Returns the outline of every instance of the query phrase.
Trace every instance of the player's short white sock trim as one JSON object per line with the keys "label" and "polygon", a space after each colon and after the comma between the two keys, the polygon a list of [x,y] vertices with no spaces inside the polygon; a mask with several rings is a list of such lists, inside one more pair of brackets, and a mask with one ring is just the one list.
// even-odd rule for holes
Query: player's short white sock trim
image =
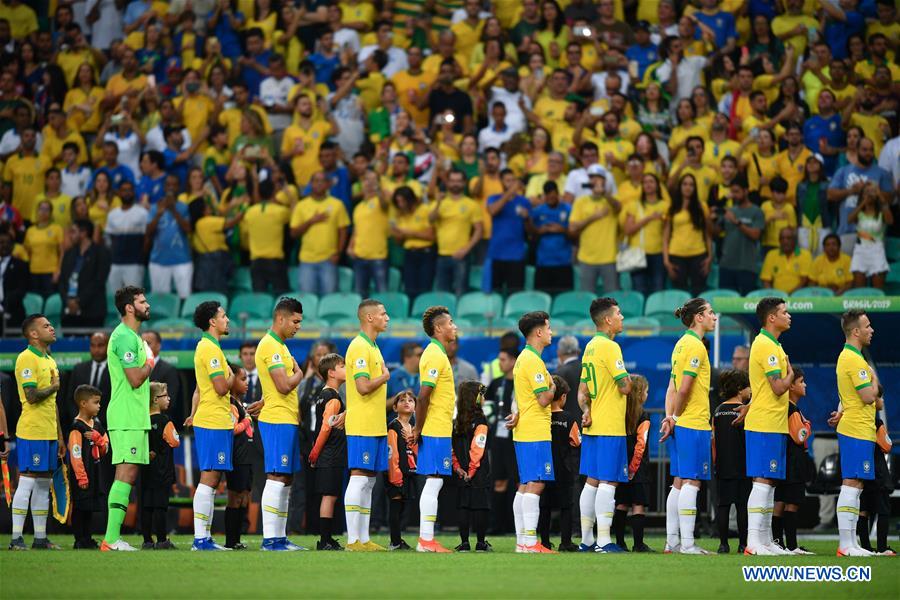
{"label": "player's short white sock trim", "polygon": [[372,495],[376,480],[376,477],[366,477],[366,482],[362,491],[360,506],[360,510],[358,528],[359,542],[366,543],[370,541],[370,532],[369,534],[370,525],[372,502]]}
{"label": "player's short white sock trim", "polygon": [[205,484],[199,483],[196,488],[193,499],[193,510],[194,538],[198,540],[206,539],[209,535],[213,516],[215,489]]}
{"label": "player's short white sock trim", "polygon": [[595,501],[595,511],[597,526],[597,545],[602,548],[604,546],[611,543],[611,536],[610,532],[615,508],[615,495],[616,487],[607,483],[600,483],[598,486]]}
{"label": "player's short white sock trim", "polygon": [[269,539],[278,537],[279,519],[279,514],[281,511],[281,492],[285,487],[284,483],[267,478],[261,498],[262,524],[263,535],[264,539]]}
{"label": "player's short white sock trim", "polygon": [[856,534],[856,526],[858,521],[859,505],[859,494],[860,490],[851,486],[842,485],[841,490],[836,503],[836,513],[839,532],[839,548],[845,550],[849,548],[858,546]]}
{"label": "player's short white sock trim", "polygon": [[30,502],[36,479],[31,477],[20,476],[18,486],[13,497],[12,506],[12,540],[22,536]]}
{"label": "player's short white sock trim", "polygon": [[754,482],[749,496],[747,505],[748,509],[748,529],[747,546],[754,549],[761,545],[766,545],[768,542],[767,538],[769,526],[766,524],[771,522],[768,513],[768,504],[769,490],[774,488],[770,485],[759,482]]}
{"label": "player's short white sock trim", "polygon": [[581,542],[589,547],[595,543],[594,530],[594,525],[596,521],[595,509],[594,505],[597,492],[597,488],[585,483],[579,499],[579,503],[581,524]]}
{"label": "player's short white sock trim", "polygon": [[524,545],[524,524],[523,505],[524,493],[517,491],[515,495],[513,505],[514,521],[516,533],[516,541],[517,545]]}
{"label": "player's short white sock trim", "polygon": [[347,543],[350,544],[360,541],[360,515],[363,491],[367,484],[368,479],[366,476],[352,475],[349,480],[344,499],[345,509],[345,514],[348,532]]}
{"label": "player's short white sock trim", "polygon": [[430,541],[434,539],[434,529],[438,508],[438,497],[444,481],[440,478],[427,478],[420,500],[420,538],[426,541]]}
{"label": "player's short white sock trim", "polygon": [[682,485],[678,499],[678,513],[682,550],[690,548],[694,546],[694,529],[696,521],[697,508],[696,501],[699,490],[700,489],[692,485]]}
{"label": "player's short white sock trim", "polygon": [[47,477],[34,479],[34,488],[31,497],[31,508],[33,520],[35,538],[46,538],[46,525],[49,512],[50,500],[50,491],[51,479]]}
{"label": "player's short white sock trim", "polygon": [[680,525],[678,515],[678,502],[680,491],[673,486],[668,493],[666,501],[666,527],[667,543],[670,548],[675,548],[680,542]]}
{"label": "player's short white sock trim", "polygon": [[540,515],[540,496],[532,493],[524,493],[522,500],[523,528],[523,543],[527,546],[534,546],[537,542],[537,528]]}
{"label": "player's short white sock trim", "polygon": [[291,485],[283,485],[280,491],[280,510],[278,516],[278,522],[277,537],[284,538],[286,537],[286,533],[290,501]]}

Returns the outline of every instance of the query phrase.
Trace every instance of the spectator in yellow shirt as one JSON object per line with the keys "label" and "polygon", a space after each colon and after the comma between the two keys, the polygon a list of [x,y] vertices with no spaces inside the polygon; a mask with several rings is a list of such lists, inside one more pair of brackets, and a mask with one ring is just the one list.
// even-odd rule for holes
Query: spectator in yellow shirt
{"label": "spectator in yellow shirt", "polygon": [[56,292],[56,285],[59,277],[60,263],[63,252],[64,233],[62,227],[52,221],[53,205],[48,201],[44,200],[38,204],[35,224],[27,229],[24,241],[24,246],[29,256],[29,265],[31,276],[30,291],[46,297]]}
{"label": "spectator in yellow shirt", "polygon": [[765,226],[762,243],[764,253],[777,247],[779,243],[781,231],[786,228],[796,229],[797,225],[796,208],[787,202],[787,183],[781,176],[776,176],[770,184],[773,198],[762,203],[761,208],[765,217]]}
{"label": "spectator in yellow shirt", "polygon": [[831,233],[824,238],[823,245],[824,253],[818,256],[812,263],[809,274],[809,284],[812,285],[831,289],[836,295],[840,295],[847,291],[853,285],[853,275],[851,269],[851,257],[841,251],[841,238],[837,234]]}
{"label": "spectator in yellow shirt", "polygon": [[328,194],[329,182],[324,172],[318,171],[310,178],[311,195],[297,203],[292,214],[290,224],[292,238],[300,238],[299,269],[299,286],[302,291],[322,295],[335,292],[337,288],[337,263],[347,243],[350,221],[343,202]]}
{"label": "spectator in yellow shirt", "polygon": [[[296,109],[296,122],[286,128],[283,135],[281,147],[281,159],[290,162],[294,173],[295,182],[299,187],[303,187],[310,182],[311,175],[321,169],[321,165],[319,161],[319,149],[322,143],[330,136],[336,136],[340,130],[336,122],[330,113],[326,114],[328,120],[318,120],[314,118],[314,109],[313,102],[307,94],[301,94],[296,97],[295,103]],[[327,103],[322,103],[322,107],[327,107]]]}
{"label": "spectator in yellow shirt", "polygon": [[409,186],[402,186],[393,191],[390,220],[389,224],[392,237],[405,248],[403,274],[404,289],[412,301],[420,294],[431,290],[435,273],[435,236],[434,229],[430,222],[431,207],[421,201]]}
{"label": "spectator in yellow shirt", "polygon": [[388,220],[389,198],[379,185],[379,177],[374,171],[368,170],[362,177],[362,186],[363,198],[354,208],[352,218],[354,229],[348,248],[348,254],[353,261],[354,281],[354,290],[363,298],[368,297],[371,287],[377,292],[383,292],[387,290],[389,224]]}
{"label": "spectator in yellow shirt", "polygon": [[438,255],[436,267],[437,289],[452,292],[459,296],[467,291],[470,254],[477,243],[482,239],[483,227],[483,208],[473,199],[464,195],[466,182],[465,174],[457,169],[452,169],[447,178],[447,193],[439,196],[429,216],[429,220],[435,228],[438,250]]}
{"label": "spectator in yellow shirt", "polygon": [[244,211],[238,211],[229,218],[217,215],[206,198],[198,197],[191,201],[188,207],[193,232],[192,236],[194,255],[194,277],[192,290],[196,292],[212,291],[227,294],[230,275],[233,265],[226,241],[226,232],[240,222],[244,215]]}
{"label": "spectator in yellow shirt", "polygon": [[35,198],[44,191],[44,172],[52,165],[35,152],[37,133],[33,127],[27,126],[21,132],[19,151],[8,158],[3,170],[3,184],[11,187],[11,204],[17,209],[24,219],[31,219],[35,211]]}
{"label": "spectator in yellow shirt", "polygon": [[259,201],[250,206],[245,213],[242,228],[248,230],[248,242],[250,257],[250,271],[253,292],[271,293],[278,295],[288,290],[287,264],[285,259],[284,244],[285,228],[290,220],[291,212],[288,207],[273,201],[275,186],[271,177],[257,184]]}
{"label": "spectator in yellow shirt", "polygon": [[696,180],[692,174],[683,175],[676,188],[672,190],[672,200],[663,229],[663,257],[664,265],[675,288],[689,291],[694,297],[699,296],[705,287],[713,256],[713,248],[708,209],[699,199]]}
{"label": "spectator in yellow shirt", "polygon": [[779,241],[781,247],[769,251],[766,255],[761,271],[760,278],[765,288],[773,288],[789,294],[807,285],[812,261],[811,254],[797,245],[797,239],[796,230],[789,227],[781,230]]}
{"label": "spectator in yellow shirt", "polygon": [[607,172],[601,165],[595,164],[586,168],[592,194],[576,198],[569,219],[569,235],[578,239],[577,259],[580,267],[580,290],[595,293],[598,276],[602,279],[604,292],[619,290],[618,274],[616,270],[616,260],[618,245],[618,221],[617,216],[623,206],[614,195],[607,195]]}

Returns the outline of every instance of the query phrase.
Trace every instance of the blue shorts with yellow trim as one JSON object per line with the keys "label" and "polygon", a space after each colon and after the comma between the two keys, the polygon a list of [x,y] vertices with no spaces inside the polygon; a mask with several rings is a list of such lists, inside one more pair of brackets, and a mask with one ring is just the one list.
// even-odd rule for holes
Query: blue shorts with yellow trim
{"label": "blue shorts with yellow trim", "polygon": [[259,422],[259,433],[262,439],[264,454],[264,465],[266,473],[285,474],[291,475],[302,470],[302,465],[300,453],[299,426],[291,424],[276,424]]}
{"label": "blue shorts with yellow trim", "polygon": [[519,476],[519,482],[523,484],[536,481],[554,481],[553,459],[550,441],[515,441],[514,444]]}
{"label": "blue shorts with yellow trim", "polygon": [[58,440],[30,440],[17,438],[16,443],[18,466],[20,472],[28,472],[37,473],[50,472],[55,470],[58,457]]}
{"label": "blue shorts with yellow trim", "polygon": [[711,431],[693,429],[675,425],[676,434],[673,440],[674,444],[672,466],[672,474],[683,479],[702,480],[710,480],[712,460],[711,453]]}
{"label": "blue shorts with yellow trim", "polygon": [[583,435],[582,440],[581,466],[580,473],[589,477],[600,481],[619,482],[628,482],[627,436],[601,435]]}
{"label": "blue shorts with yellow trim", "polygon": [[387,436],[366,436],[346,435],[349,468],[377,472],[386,471],[388,467],[388,453]]}
{"label": "blue shorts with yellow trim", "polygon": [[451,437],[439,437],[421,436],[418,452],[417,461],[417,473],[420,475],[434,475],[449,476],[452,472],[452,462]]}
{"label": "blue shorts with yellow trim", "polygon": [[875,454],[875,442],[860,439],[838,433],[839,448],[841,471],[841,477],[846,479],[875,480],[874,458]]}
{"label": "blue shorts with yellow trim", "polygon": [[745,430],[746,458],[746,471],[748,477],[752,477],[772,479],[786,479],[786,463],[788,435],[782,433],[749,431]]}
{"label": "blue shorts with yellow trim", "polygon": [[229,429],[213,429],[194,426],[194,439],[197,447],[198,465],[201,471],[232,471],[233,430]]}

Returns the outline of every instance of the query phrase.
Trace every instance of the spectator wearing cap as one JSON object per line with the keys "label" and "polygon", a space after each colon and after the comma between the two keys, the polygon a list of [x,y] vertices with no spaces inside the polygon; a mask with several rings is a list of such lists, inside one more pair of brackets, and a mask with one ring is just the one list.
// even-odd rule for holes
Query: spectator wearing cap
{"label": "spectator wearing cap", "polygon": [[598,276],[602,279],[604,293],[619,290],[619,284],[616,263],[618,244],[618,214],[621,209],[621,204],[614,195],[608,194],[607,179],[612,176],[600,165],[594,164],[586,169],[591,188],[589,194],[578,197],[573,204],[569,224],[569,232],[572,237],[577,239],[578,249],[577,257],[580,271],[580,290],[592,293],[596,292]]}
{"label": "spectator wearing cap", "polygon": [[650,24],[646,21],[642,20],[637,22],[634,31],[634,43],[627,48],[625,52],[625,56],[629,62],[629,74],[631,78],[639,81],[643,80],[644,75],[648,67],[659,60],[659,51],[658,46],[651,41],[650,32]]}
{"label": "spectator wearing cap", "polygon": [[593,194],[593,186],[587,170],[596,165],[600,170],[594,169],[595,173],[604,175],[607,195],[616,198],[618,190],[614,179],[607,169],[598,164],[599,152],[597,144],[588,141],[582,143],[579,147],[579,157],[582,166],[569,172],[564,188],[563,200],[571,205],[579,197]]}

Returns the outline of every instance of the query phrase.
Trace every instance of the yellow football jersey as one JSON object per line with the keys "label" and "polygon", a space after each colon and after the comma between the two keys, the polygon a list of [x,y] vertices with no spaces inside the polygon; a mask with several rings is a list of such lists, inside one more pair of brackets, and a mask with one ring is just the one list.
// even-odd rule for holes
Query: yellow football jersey
{"label": "yellow football jersey", "polygon": [[678,425],[687,428],[707,431],[711,429],[709,403],[710,376],[711,372],[708,353],[700,337],[693,330],[687,330],[677,343],[673,351],[671,360],[672,366],[672,376],[675,381],[676,390],[681,387],[685,375],[691,375],[694,379],[688,398],[678,419]]}
{"label": "yellow football jersey", "polygon": [[16,430],[16,437],[28,440],[58,440],[58,432],[56,392],[39,402],[31,404],[26,400],[25,388],[43,389],[50,386],[53,375],[58,373],[58,366],[53,358],[30,345],[18,355],[15,365],[15,373],[22,410]]}
{"label": "yellow football jersey", "polygon": [[838,358],[836,369],[838,391],[843,410],[843,415],[837,426],[837,433],[851,437],[875,442],[876,438],[875,420],[876,410],[874,403],[867,404],[862,401],[859,391],[873,385],[873,371],[859,350],[852,345],[846,344]]}
{"label": "yellow football jersey", "polygon": [[445,349],[439,341],[432,339],[421,356],[419,369],[421,385],[433,388],[429,403],[426,421],[422,429],[422,436],[448,438],[452,436],[452,420],[456,398],[454,378],[451,365]]}
{"label": "yellow football jersey", "polygon": [[537,350],[527,344],[525,348],[519,355],[514,366],[514,391],[519,413],[518,423],[513,430],[513,440],[522,442],[551,441],[551,405],[541,406],[537,401],[537,396],[549,389],[551,382],[550,376],[545,364]]}
{"label": "yellow football jersey", "polygon": [[220,345],[219,341],[209,334],[204,332],[196,347],[194,358],[194,367],[199,398],[197,410],[193,420],[193,426],[211,429],[229,429],[233,427],[229,393],[221,396],[217,394],[212,380],[219,376],[227,377],[231,375],[231,371]]}
{"label": "yellow football jersey", "polygon": [[745,421],[745,430],[751,431],[788,434],[788,419],[787,419],[789,396],[787,390],[781,396],[776,396],[768,379],[771,376],[783,377],[787,369],[787,356],[779,342],[767,330],[761,330],[754,340],[751,346],[749,372],[752,394],[752,399]]}
{"label": "yellow football jersey", "polygon": [[279,393],[275,386],[270,373],[274,369],[283,368],[288,378],[294,374],[294,363],[292,355],[283,341],[270,329],[258,345],[255,360],[259,381],[262,391],[262,398],[265,403],[259,417],[260,422],[276,424],[287,424],[298,425],[300,421],[298,398],[294,391],[284,394]]}
{"label": "yellow football jersey", "polygon": [[581,381],[586,384],[588,393],[591,398],[591,425],[584,428],[583,435],[625,436],[626,396],[618,389],[618,382],[629,375],[625,367],[620,345],[599,331],[585,347],[582,362]]}
{"label": "yellow football jersey", "polygon": [[387,436],[386,417],[387,384],[383,384],[367,395],[360,394],[356,389],[355,380],[364,377],[370,380],[381,376],[384,366],[384,360],[377,344],[361,331],[351,342],[346,352],[345,359],[347,380],[346,389],[346,398],[347,404],[345,430],[347,435],[364,436]]}

